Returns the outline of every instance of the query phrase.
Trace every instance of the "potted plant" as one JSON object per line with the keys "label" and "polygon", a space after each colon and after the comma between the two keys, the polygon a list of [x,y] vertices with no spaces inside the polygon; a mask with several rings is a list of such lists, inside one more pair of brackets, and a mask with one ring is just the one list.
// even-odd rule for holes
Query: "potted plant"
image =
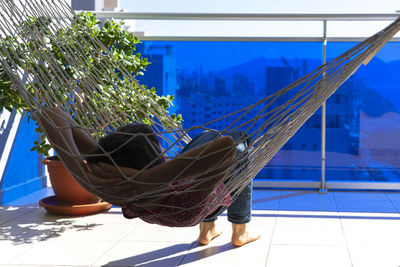
{"label": "potted plant", "polygon": [[[118,59],[133,76],[143,75],[146,68],[150,63],[138,53],[135,52],[138,39],[124,27],[122,22],[108,21],[102,22],[89,12],[84,12],[77,15],[78,17],[74,19],[75,23],[71,25],[71,30],[78,32],[82,35],[89,34],[93,35],[102,42],[112,56]],[[91,203],[98,201],[96,197],[84,190],[66,170],[60,161],[55,157],[49,157],[51,146],[46,140],[46,136],[42,135],[40,141],[36,141],[32,149],[46,156],[43,163],[47,165],[52,185],[57,197],[60,201],[69,205]],[[31,18],[20,25],[21,31],[28,31],[33,27],[39,28],[46,46],[41,48],[46,53],[50,53],[57,58],[59,64],[66,74],[77,80],[86,79],[76,68],[69,66],[62,51],[59,49],[59,45],[51,44],[55,41],[45,37],[51,32],[47,27],[52,23],[50,19],[42,18]],[[0,65],[0,106],[10,110],[15,109],[19,112],[31,118],[30,109],[17,90],[13,89],[13,84],[4,69]],[[148,89],[144,86],[137,88],[137,85],[126,79],[122,79],[122,74],[115,68],[116,75],[114,80],[108,78],[103,80],[103,84],[99,86],[100,90],[110,91],[109,84],[118,83],[123,89],[125,82],[140,90],[147,90],[149,96],[166,110],[171,106],[174,96],[158,96],[154,88]],[[90,43],[77,42],[75,38],[71,38],[66,42],[62,42],[66,39],[68,29],[63,29],[56,32],[62,45],[69,46],[79,45],[84,48],[88,61],[86,67],[89,73],[92,68],[96,68],[96,63],[101,62],[100,53],[94,53]],[[132,106],[137,105],[133,99],[127,99],[127,103],[119,104],[115,111],[132,112]],[[28,42],[19,53],[23,53],[28,60],[23,63],[26,68],[32,67],[26,54],[36,49],[28,49],[30,44]],[[145,123],[150,123],[145,114],[132,114],[131,118],[138,119]],[[11,45],[18,40],[8,37],[1,41],[0,45],[4,46]],[[180,115],[171,114],[171,117],[179,124],[182,119]],[[44,71],[52,76],[52,69],[43,64]],[[82,122],[89,128],[93,121],[89,120]],[[67,91],[64,95],[57,96],[63,99],[68,99]],[[61,175],[56,174],[52,171],[61,171]],[[42,133],[41,129],[37,127],[37,132]],[[133,122],[127,119],[123,123]],[[147,111],[150,115],[151,106]],[[100,96],[105,98],[107,93]],[[79,193],[76,197],[74,193]]]}

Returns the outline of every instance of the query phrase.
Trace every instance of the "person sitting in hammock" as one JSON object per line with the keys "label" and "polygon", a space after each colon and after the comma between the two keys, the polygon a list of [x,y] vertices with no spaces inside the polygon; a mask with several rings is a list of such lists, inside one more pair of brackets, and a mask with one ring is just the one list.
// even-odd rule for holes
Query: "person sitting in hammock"
{"label": "person sitting in hammock", "polygon": [[[63,148],[57,151],[75,176],[86,175],[95,186],[102,186],[102,190],[91,191],[108,202],[122,206],[124,216],[128,218],[134,218],[138,217],[147,222],[170,226],[191,226],[200,223],[199,243],[205,245],[222,233],[215,228],[215,219],[228,207],[228,218],[233,224],[232,244],[236,246],[240,246],[259,238],[259,235],[251,235],[246,228],[246,223],[250,222],[251,210],[251,183],[246,187],[229,206],[231,199],[223,183],[229,172],[228,166],[232,165],[236,154],[233,137],[228,136],[218,137],[219,133],[211,132],[206,132],[193,139],[176,159],[165,162],[157,139],[151,127],[144,125],[128,125],[118,129],[116,133],[108,135],[100,140],[98,144],[65,113],[59,109],[52,108],[40,117],[50,141]],[[83,170],[74,163],[71,155],[63,150],[68,147],[80,154],[94,154],[87,157],[91,171]],[[148,196],[146,200],[132,201],[132,197],[161,188],[159,184],[167,184],[172,181],[167,189],[175,193],[164,192],[164,197],[157,196]],[[97,154],[110,151],[118,152],[111,154],[111,159]],[[124,131],[128,133],[139,133],[133,140],[130,135],[123,136]],[[62,129],[58,134],[53,124]],[[198,160],[193,158],[202,153],[202,158]],[[126,181],[126,177],[136,177],[131,181]],[[208,167],[211,171],[206,174],[203,173]],[[118,196],[120,200],[116,201],[114,196]],[[126,142],[128,136],[132,141]],[[120,146],[124,143],[129,143],[129,145]],[[211,211],[210,207],[218,207]],[[117,167],[107,163],[117,164]],[[206,217],[202,222],[198,221]]]}

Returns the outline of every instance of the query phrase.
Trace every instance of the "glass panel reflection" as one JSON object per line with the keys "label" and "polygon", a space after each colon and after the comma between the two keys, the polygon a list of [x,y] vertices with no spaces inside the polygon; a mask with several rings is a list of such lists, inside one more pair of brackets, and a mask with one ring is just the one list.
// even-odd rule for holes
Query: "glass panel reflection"
{"label": "glass panel reflection", "polygon": [[[314,69],[321,64],[322,52],[322,44],[315,42],[242,42],[190,41],[146,41],[138,47],[138,51],[152,63],[143,76],[138,78],[142,83],[150,87],[154,86],[159,94],[172,94],[176,97],[174,106],[171,111],[183,114],[183,127],[188,128],[208,122],[248,106],[286,86]],[[321,115],[318,111],[282,149],[261,172],[256,178],[278,180],[284,179],[299,180],[318,180],[320,176],[320,137]],[[212,123],[212,128],[223,129],[234,119],[230,118]]]}
{"label": "glass panel reflection", "polygon": [[[326,174],[327,180],[390,182],[400,182],[400,176],[399,168],[400,164],[399,158],[400,152],[400,43],[391,42],[386,45],[367,66],[363,66],[327,101],[327,135]],[[354,45],[356,43],[329,43],[327,52],[329,57],[333,58]]]}

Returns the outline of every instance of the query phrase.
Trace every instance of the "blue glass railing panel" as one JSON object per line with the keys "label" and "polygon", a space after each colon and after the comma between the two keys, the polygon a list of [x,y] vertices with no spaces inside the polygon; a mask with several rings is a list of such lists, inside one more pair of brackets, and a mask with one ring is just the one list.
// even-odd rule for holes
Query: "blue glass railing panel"
{"label": "blue glass railing panel", "polygon": [[[400,50],[400,43],[392,42],[385,45],[382,49],[367,66],[363,66],[327,101],[327,125],[326,132],[327,136],[326,171],[327,180],[386,182],[400,182]],[[332,59],[354,45],[356,43],[328,43],[327,56]]]}
{"label": "blue glass railing panel", "polygon": [[[308,73],[321,64],[322,58],[322,43],[316,42],[255,42],[233,41],[145,41],[138,47],[138,51],[152,63],[148,68],[143,77],[139,77],[140,82],[150,87],[154,86],[159,94],[173,94],[176,98],[174,106],[170,112],[182,113],[184,119],[183,127],[188,128],[200,125],[246,107],[275,92]],[[260,173],[257,179],[280,180],[284,179],[293,180],[320,180],[320,149],[321,115],[318,111],[282,149]],[[236,116],[227,119],[217,121],[207,126],[216,129],[224,129]],[[191,136],[198,134],[201,130],[197,132],[191,132]]]}

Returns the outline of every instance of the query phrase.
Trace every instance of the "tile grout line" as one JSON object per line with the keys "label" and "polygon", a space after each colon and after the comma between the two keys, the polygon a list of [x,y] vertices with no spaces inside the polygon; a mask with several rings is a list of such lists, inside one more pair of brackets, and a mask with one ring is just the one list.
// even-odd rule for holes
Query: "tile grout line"
{"label": "tile grout line", "polygon": [[[4,222],[5,223],[0,223],[0,227],[1,226],[5,224],[13,221],[17,219],[30,213],[36,212],[37,208],[35,208],[20,215],[14,218]],[[35,247],[30,247],[28,248],[22,252],[17,254],[16,256],[11,258],[6,264],[11,264],[11,262],[19,257],[24,254],[33,249]],[[19,265],[14,265],[17,266]]]}
{"label": "tile grout line", "polygon": [[[0,226],[10,222],[17,219],[30,213],[32,213],[36,210],[37,210],[38,207],[33,207],[35,208],[31,210],[23,213],[9,220],[3,221],[5,222],[0,223]],[[12,207],[11,205],[10,207]]]}
{"label": "tile grout line", "polygon": [[[103,253],[105,254],[103,254],[94,260],[89,266],[93,267],[95,266],[99,266],[94,264],[97,262],[112,249],[118,244],[122,241],[120,240],[117,241],[113,241],[116,242]],[[108,240],[108,242],[112,241],[113,240]]]}
{"label": "tile grout line", "polygon": [[190,247],[187,249],[185,254],[180,261],[177,266],[181,266],[183,263],[183,262],[191,249],[192,249],[197,241],[193,241]]}
{"label": "tile grout line", "polygon": [[[28,248],[14,257],[8,261],[9,262],[5,264],[10,264],[11,266],[11,262],[15,260],[19,257],[28,252],[34,249],[34,247],[29,247],[31,248]],[[17,265],[19,264],[15,265],[15,266],[19,266]],[[14,265],[13,263],[12,265]],[[39,264],[38,266],[40,266]]]}
{"label": "tile grout line", "polygon": [[336,198],[334,192],[331,192],[334,194],[332,194],[333,196],[336,210],[337,216],[339,220],[342,231],[342,232],[344,239],[346,247],[347,252],[350,259],[350,262],[351,266],[354,266],[352,257],[350,252],[349,245],[346,234],[345,233],[342,218],[339,213],[337,205]]}
{"label": "tile grout line", "polygon": [[271,237],[268,248],[267,255],[265,261],[265,265],[263,266],[267,266],[268,260],[271,250],[272,242],[275,231],[276,226],[277,222],[277,214],[280,210],[280,206],[282,194],[282,190],[280,190],[280,195],[278,205],[276,212],[275,217],[273,228],[271,235]]}
{"label": "tile grout line", "polygon": [[400,209],[396,207],[396,204],[395,206],[391,199],[387,196],[385,192],[382,192],[387,200],[388,200],[394,209],[399,213],[400,213]]}
{"label": "tile grout line", "polygon": [[[106,250],[104,254],[100,256],[89,265],[92,266],[98,266],[94,264],[97,262],[104,256],[112,249],[118,245],[118,244],[122,242],[124,238],[121,239],[116,241],[115,244],[110,247]],[[139,226],[138,224],[137,226],[126,234],[125,237],[135,231]],[[111,240],[110,240],[108,241],[113,241]]]}

